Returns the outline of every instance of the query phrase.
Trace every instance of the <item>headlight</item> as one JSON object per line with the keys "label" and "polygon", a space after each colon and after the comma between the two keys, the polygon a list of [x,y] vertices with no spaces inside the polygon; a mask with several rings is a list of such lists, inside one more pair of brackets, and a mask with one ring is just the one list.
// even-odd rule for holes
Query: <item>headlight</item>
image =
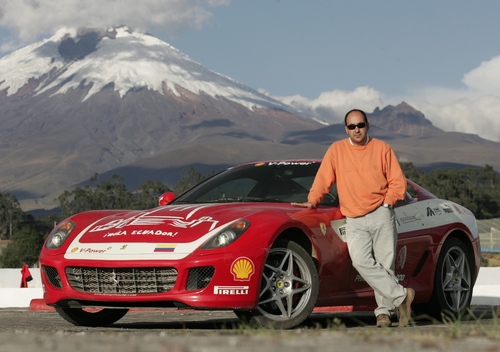
{"label": "headlight", "polygon": [[62,246],[62,245],[73,229],[74,229],[75,225],[72,221],[64,221],[52,231],[47,240],[45,246],[49,249],[56,249]]}
{"label": "headlight", "polygon": [[250,222],[246,220],[236,220],[226,227],[222,229],[215,235],[206,243],[200,249],[208,249],[221,248],[226,246],[230,244],[235,240],[249,228]]}

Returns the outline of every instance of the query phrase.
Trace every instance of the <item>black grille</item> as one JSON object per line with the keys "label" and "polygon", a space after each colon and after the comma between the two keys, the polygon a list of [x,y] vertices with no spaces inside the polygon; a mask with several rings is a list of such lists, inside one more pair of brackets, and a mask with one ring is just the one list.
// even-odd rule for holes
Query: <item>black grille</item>
{"label": "black grille", "polygon": [[193,268],[189,270],[188,280],[187,281],[186,290],[193,290],[202,289],[206,287],[210,282],[213,276],[215,271],[214,267],[210,266],[203,267]]}
{"label": "black grille", "polygon": [[119,268],[121,269],[105,268],[73,267],[67,267],[66,274],[70,284],[77,291],[93,293],[120,294],[136,294],[159,293],[166,292],[172,289],[175,284],[177,277],[177,270],[173,268]]}
{"label": "black grille", "polygon": [[59,275],[56,268],[48,266],[42,266],[42,268],[48,280],[51,285],[57,288],[62,288],[62,283]]}

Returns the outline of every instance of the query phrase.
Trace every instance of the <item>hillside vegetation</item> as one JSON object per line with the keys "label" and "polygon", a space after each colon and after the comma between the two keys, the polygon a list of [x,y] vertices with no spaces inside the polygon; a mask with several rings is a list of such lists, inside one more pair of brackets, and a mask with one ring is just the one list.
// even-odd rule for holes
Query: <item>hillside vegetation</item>
{"label": "hillside vegetation", "polygon": [[[193,168],[189,168],[182,171],[180,181],[171,188],[158,181],[148,180],[133,191],[126,188],[124,178],[114,174],[110,181],[101,182],[97,173],[88,185],[65,191],[58,197],[59,211],[52,215],[36,218],[32,215],[23,211],[15,197],[7,193],[0,193],[0,239],[8,239],[11,243],[0,253],[0,267],[21,267],[24,262],[31,266],[37,263],[39,253],[44,241],[54,224],[69,216],[86,210],[101,209],[146,209],[155,207],[161,194],[171,190],[178,194],[193,186],[212,174],[212,171],[204,175]],[[467,207],[476,215],[477,219],[484,219],[500,217],[500,176],[492,167],[487,165],[482,168],[468,168],[460,170],[451,168],[433,170],[427,174],[410,163],[401,163],[406,176],[424,187],[439,198],[447,199]],[[500,256],[492,255],[483,258],[483,265],[498,266],[500,261]]]}

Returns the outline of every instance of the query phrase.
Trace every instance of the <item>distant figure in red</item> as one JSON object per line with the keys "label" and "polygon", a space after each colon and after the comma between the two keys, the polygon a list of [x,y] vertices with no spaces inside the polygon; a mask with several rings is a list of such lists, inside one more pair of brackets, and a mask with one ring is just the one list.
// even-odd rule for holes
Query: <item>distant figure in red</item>
{"label": "distant figure in red", "polygon": [[24,264],[21,270],[22,278],[20,287],[23,288],[27,288],[28,286],[28,282],[32,280],[33,279],[29,270],[28,266],[25,264]]}

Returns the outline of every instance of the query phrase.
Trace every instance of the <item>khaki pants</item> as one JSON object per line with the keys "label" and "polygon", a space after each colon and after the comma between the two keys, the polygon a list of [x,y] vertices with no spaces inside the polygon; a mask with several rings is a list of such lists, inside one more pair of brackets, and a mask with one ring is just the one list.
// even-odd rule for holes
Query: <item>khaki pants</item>
{"label": "khaki pants", "polygon": [[354,267],[365,281],[374,289],[377,306],[375,310],[375,315],[384,314],[388,314],[401,304],[406,296],[406,289],[399,284],[394,272],[395,255],[397,240],[397,233],[394,210],[390,208],[380,207],[362,217],[350,218],[346,218],[346,237],[349,253]]}

